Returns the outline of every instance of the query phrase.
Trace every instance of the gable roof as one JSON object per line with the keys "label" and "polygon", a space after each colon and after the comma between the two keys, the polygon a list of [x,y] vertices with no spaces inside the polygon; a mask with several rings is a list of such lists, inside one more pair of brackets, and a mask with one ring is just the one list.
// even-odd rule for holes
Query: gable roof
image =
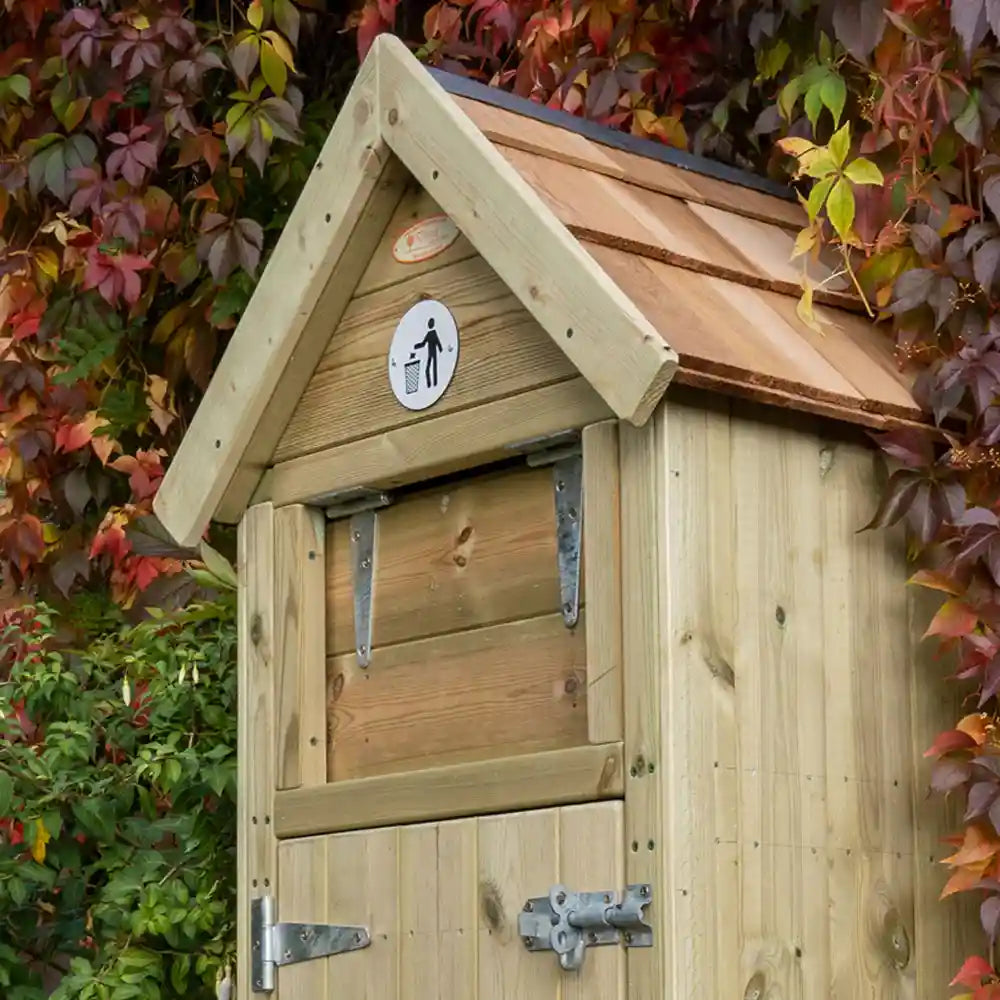
{"label": "gable roof", "polygon": [[409,174],[420,182],[616,415],[639,425],[648,419],[671,379],[879,427],[889,420],[920,420],[905,378],[896,371],[887,342],[875,333],[845,285],[829,278],[817,309],[827,329],[821,336],[797,318],[798,274],[788,259],[802,213],[777,185],[692,156],[639,140],[477,85],[429,72],[392,36],[382,35],[368,55],[153,504],[159,519],[180,544],[195,544],[211,518],[238,519],[272,458],[275,446],[398,202]]}

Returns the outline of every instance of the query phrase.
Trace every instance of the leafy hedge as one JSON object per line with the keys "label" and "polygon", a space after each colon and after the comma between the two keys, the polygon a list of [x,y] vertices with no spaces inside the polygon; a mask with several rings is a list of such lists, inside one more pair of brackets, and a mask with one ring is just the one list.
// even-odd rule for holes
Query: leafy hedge
{"label": "leafy hedge", "polygon": [[56,1000],[167,1000],[215,996],[215,984],[229,975],[235,932],[235,750],[236,746],[235,577],[222,561],[214,560],[219,576],[198,572],[211,589],[170,616],[155,613],[136,626],[124,623],[120,612],[95,600],[75,609],[73,631],[85,625],[88,642],[79,648],[65,637],[59,614],[41,604],[7,614],[0,640],[4,655],[0,688],[0,738],[7,744],[0,769],[0,824],[6,846],[0,848],[0,993],[8,1000],[41,1000],[57,981]]}

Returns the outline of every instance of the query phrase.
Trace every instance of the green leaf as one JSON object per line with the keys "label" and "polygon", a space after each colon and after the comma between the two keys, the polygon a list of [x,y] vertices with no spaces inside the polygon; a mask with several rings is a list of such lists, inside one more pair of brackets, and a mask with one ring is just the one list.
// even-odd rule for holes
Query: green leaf
{"label": "green leaf", "polygon": [[232,589],[236,588],[238,583],[236,574],[229,562],[206,542],[202,541],[200,545],[199,553],[206,568],[219,583]]}
{"label": "green leaf", "polygon": [[9,817],[13,796],[13,782],[9,775],[5,772],[0,772],[0,819]]}
{"label": "green leaf", "polygon": [[810,222],[814,222],[822,208],[836,178],[833,174],[818,181],[811,190],[807,202],[807,210]]}
{"label": "green leaf", "polygon": [[261,46],[260,55],[260,66],[265,81],[272,91],[279,97],[284,95],[287,86],[288,68],[283,60],[271,43],[265,41]]}
{"label": "green leaf", "polygon": [[883,174],[876,164],[864,157],[859,157],[846,166],[844,172],[845,176],[853,183],[857,185],[869,185],[882,186],[884,182]]}
{"label": "green leaf", "polygon": [[821,94],[821,84],[816,84],[808,89],[805,96],[804,105],[807,117],[815,133],[819,117],[822,111],[823,105]]}
{"label": "green leaf", "polygon": [[800,78],[792,78],[781,91],[778,98],[778,107],[780,112],[785,119],[791,119],[794,108],[801,94],[800,85]]}
{"label": "green leaf", "polygon": [[774,44],[758,53],[757,65],[761,78],[767,80],[774,78],[783,68],[791,52],[790,46],[784,38],[779,38]]}
{"label": "green leaf", "polygon": [[846,122],[831,138],[829,142],[828,147],[837,167],[842,166],[849,152],[851,139],[850,123]]}
{"label": "green leaf", "polygon": [[847,241],[850,235],[855,215],[855,200],[853,190],[848,180],[842,177],[834,185],[827,200],[826,207],[828,217],[841,239]]}
{"label": "green leaf", "polygon": [[5,78],[0,83],[4,90],[14,94],[26,102],[30,102],[31,86],[29,78],[21,74],[15,74]]}
{"label": "green leaf", "polygon": [[820,97],[823,103],[829,110],[833,118],[835,127],[839,126],[846,100],[847,89],[845,81],[836,73],[831,71],[820,85]]}

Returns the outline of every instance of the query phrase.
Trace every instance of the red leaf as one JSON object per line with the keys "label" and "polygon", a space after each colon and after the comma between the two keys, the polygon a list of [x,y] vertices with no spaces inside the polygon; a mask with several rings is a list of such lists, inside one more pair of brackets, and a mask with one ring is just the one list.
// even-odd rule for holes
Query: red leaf
{"label": "red leaf", "polygon": [[970,988],[975,988],[980,986],[983,978],[994,975],[992,967],[986,959],[978,956],[974,956],[967,959],[949,985],[961,985]]}
{"label": "red leaf", "polygon": [[924,752],[924,757],[940,756],[954,751],[972,749],[977,745],[974,739],[966,733],[956,730],[951,730],[939,734],[930,748]]}
{"label": "red leaf", "polygon": [[962,601],[957,599],[951,599],[944,602],[938,610],[924,634],[924,639],[934,635],[938,635],[948,638],[959,638],[972,632],[978,624],[979,618],[977,614]]}

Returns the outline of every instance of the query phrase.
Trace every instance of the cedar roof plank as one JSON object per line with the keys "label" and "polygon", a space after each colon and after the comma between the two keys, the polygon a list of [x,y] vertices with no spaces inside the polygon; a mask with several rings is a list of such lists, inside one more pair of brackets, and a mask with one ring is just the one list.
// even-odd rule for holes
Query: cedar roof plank
{"label": "cedar roof plank", "polygon": [[766,193],[657,161],[628,151],[602,145],[571,131],[468,98],[452,96],[460,108],[495,145],[521,150],[626,181],[668,195],[719,207],[765,221],[771,221],[795,229],[800,228],[805,220],[804,212],[797,204]]}
{"label": "cedar roof plank", "polygon": [[665,337],[669,337],[680,357],[682,370],[713,375],[726,384],[737,383],[843,409],[884,413],[902,419],[921,420],[902,377],[892,364],[889,346],[871,324],[839,309],[820,313],[830,324],[822,335],[808,328],[795,314],[795,301],[787,296],[671,266],[586,241],[585,246]]}

